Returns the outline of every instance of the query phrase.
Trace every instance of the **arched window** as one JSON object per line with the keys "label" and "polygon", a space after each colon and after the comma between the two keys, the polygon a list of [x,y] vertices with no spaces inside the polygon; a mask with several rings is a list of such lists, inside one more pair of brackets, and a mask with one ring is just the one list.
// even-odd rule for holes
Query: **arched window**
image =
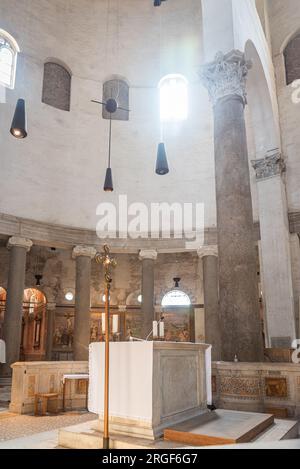
{"label": "arched window", "polygon": [[191,304],[190,298],[187,294],[180,290],[173,290],[169,292],[163,297],[161,305],[164,307],[171,306],[190,306]]}
{"label": "arched window", "polygon": [[294,37],[292,38],[286,47],[284,51],[285,64],[286,76],[286,84],[288,85],[294,82],[295,80],[300,79],[300,32]]}
{"label": "arched window", "polygon": [[159,84],[160,98],[160,115],[161,121],[171,122],[182,121],[187,119],[188,115],[188,83],[185,77],[181,75],[168,75],[161,79]]}
{"label": "arched window", "polygon": [[[129,109],[129,87],[128,83],[124,80],[119,78],[115,78],[104,82],[103,87],[103,92],[102,101],[105,102],[109,99],[112,98],[116,100],[119,107],[124,109],[119,109],[111,115],[112,120],[121,120],[125,121],[129,120],[129,112],[125,110]],[[110,114],[106,110],[103,105],[102,116],[105,120],[110,118]]]}
{"label": "arched window", "polygon": [[13,90],[15,82],[16,67],[17,61],[17,55],[19,51],[19,48],[15,40],[9,34],[4,31],[0,29],[0,85],[4,86]]}
{"label": "arched window", "polygon": [[71,83],[71,75],[69,71],[63,66],[57,63],[53,62],[48,62],[44,64],[43,90],[42,93],[42,102],[58,109],[66,111],[70,111]]}

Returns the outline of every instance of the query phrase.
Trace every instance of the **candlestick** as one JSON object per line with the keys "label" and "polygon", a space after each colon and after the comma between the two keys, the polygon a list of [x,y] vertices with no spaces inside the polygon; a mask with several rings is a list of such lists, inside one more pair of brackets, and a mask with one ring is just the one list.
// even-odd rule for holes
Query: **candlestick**
{"label": "candlestick", "polygon": [[158,323],[157,321],[153,321],[153,338],[157,338],[158,336]]}
{"label": "candlestick", "polygon": [[164,338],[164,323],[162,320],[159,325],[159,336],[160,338]]}
{"label": "candlestick", "polygon": [[105,313],[102,313],[101,316],[102,320],[101,318],[102,328],[102,332],[104,335],[106,330],[105,325]]}
{"label": "candlestick", "polygon": [[117,314],[114,314],[113,317],[112,327],[113,331],[112,329],[113,334],[117,334],[118,332],[118,319],[119,319]]}

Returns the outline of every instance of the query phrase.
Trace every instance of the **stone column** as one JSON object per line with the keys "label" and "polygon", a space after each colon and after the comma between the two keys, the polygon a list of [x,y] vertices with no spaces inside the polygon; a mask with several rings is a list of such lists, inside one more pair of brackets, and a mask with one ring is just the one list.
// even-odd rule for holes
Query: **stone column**
{"label": "stone column", "polygon": [[47,330],[46,351],[46,357],[47,361],[51,361],[52,359],[53,338],[54,332],[54,325],[55,317],[56,303],[52,302],[47,302],[47,307],[46,311],[47,315]]}
{"label": "stone column", "polygon": [[139,254],[139,258],[142,262],[142,284],[141,288],[142,300],[141,310],[143,319],[142,334],[141,338],[145,339],[151,330],[152,328],[152,323],[154,319],[154,263],[157,258],[157,252],[154,250],[141,250]]}
{"label": "stone column", "polygon": [[263,290],[263,298],[265,309],[266,333],[266,346],[273,348],[290,348],[293,341],[297,338],[296,333],[291,254],[291,247],[286,196],[283,174],[285,170],[284,162],[279,151],[268,152],[267,157],[251,161],[256,172],[261,239],[261,271]]}
{"label": "stone column", "polygon": [[205,342],[212,345],[212,360],[217,361],[221,360],[221,329],[219,309],[219,296],[218,273],[218,252],[217,247],[211,246],[206,246],[199,250],[198,253],[199,258],[202,259],[203,267],[204,302],[205,320]]}
{"label": "stone column", "polygon": [[213,106],[214,116],[214,133],[216,184],[217,219],[219,257],[219,284],[220,314],[222,334],[222,359],[226,361],[232,361],[237,354],[239,361],[253,362],[262,360],[263,356],[262,334],[259,313],[255,240],[254,233],[252,204],[250,188],[250,180],[244,112],[246,101],[246,78],[251,64],[246,63],[242,52],[234,50],[225,55],[218,53],[214,62],[205,65],[202,70],[202,79],[209,92]]}
{"label": "stone column", "polygon": [[2,368],[4,376],[11,376],[12,372],[10,365],[18,361],[19,361],[21,339],[22,327],[23,299],[25,283],[26,259],[26,255],[33,243],[29,239],[18,237],[11,237],[8,242],[8,248],[10,252],[8,282],[7,291],[6,308],[4,320],[4,339],[6,343],[6,363]]}
{"label": "stone column", "polygon": [[91,271],[91,259],[95,257],[96,249],[92,247],[78,245],[73,250],[73,258],[76,259],[76,276],[75,299],[74,337],[73,346],[73,357],[75,361],[84,361],[88,360],[88,351],[90,340],[90,293]]}

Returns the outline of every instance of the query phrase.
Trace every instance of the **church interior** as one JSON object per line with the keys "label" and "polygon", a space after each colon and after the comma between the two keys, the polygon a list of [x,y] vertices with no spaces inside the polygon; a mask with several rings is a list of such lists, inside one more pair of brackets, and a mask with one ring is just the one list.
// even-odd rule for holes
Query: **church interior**
{"label": "church interior", "polygon": [[283,448],[299,449],[300,387],[300,0],[0,0],[0,148],[1,168],[0,205],[0,449],[76,449]]}

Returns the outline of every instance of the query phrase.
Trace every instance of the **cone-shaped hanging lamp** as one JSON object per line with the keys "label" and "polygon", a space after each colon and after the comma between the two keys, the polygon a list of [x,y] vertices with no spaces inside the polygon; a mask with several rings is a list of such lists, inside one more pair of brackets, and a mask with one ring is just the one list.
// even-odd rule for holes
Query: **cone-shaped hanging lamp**
{"label": "cone-shaped hanging lamp", "polygon": [[112,172],[111,168],[109,166],[106,171],[106,173],[104,185],[104,191],[107,192],[112,192],[113,190]]}
{"label": "cone-shaped hanging lamp", "polygon": [[27,137],[26,113],[25,106],[25,100],[23,99],[18,99],[13,119],[10,131],[13,136],[18,139],[22,139]]}
{"label": "cone-shaped hanging lamp", "polygon": [[111,115],[110,113],[109,132],[109,143],[108,166],[106,172],[105,180],[103,189],[104,189],[105,192],[112,192],[113,190],[112,172],[111,167],[111,134],[112,128],[111,130],[112,122]]}
{"label": "cone-shaped hanging lamp", "polygon": [[156,166],[156,174],[161,175],[165,175],[169,173],[169,169],[167,159],[164,143],[159,143],[158,148]]}

